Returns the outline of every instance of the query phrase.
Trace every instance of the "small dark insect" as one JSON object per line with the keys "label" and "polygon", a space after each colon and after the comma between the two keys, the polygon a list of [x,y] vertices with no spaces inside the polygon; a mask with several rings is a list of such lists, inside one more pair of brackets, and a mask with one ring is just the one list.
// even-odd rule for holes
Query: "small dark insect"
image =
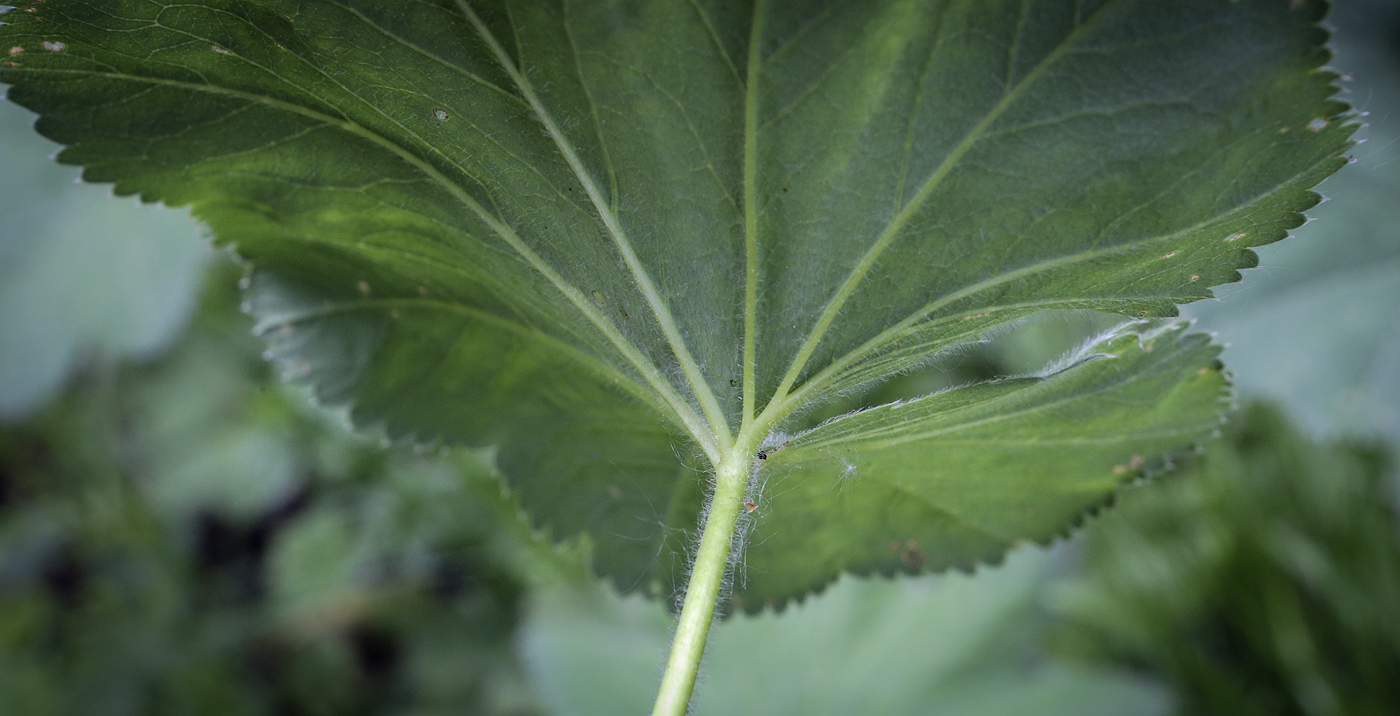
{"label": "small dark insect", "polygon": [[758,506],[756,503],[745,501],[744,505],[746,513],[752,513],[756,510]]}
{"label": "small dark insect", "polygon": [[775,453],[785,447],[786,443],[784,443],[776,447],[760,450],[756,453],[759,460],[766,460],[770,454]]}

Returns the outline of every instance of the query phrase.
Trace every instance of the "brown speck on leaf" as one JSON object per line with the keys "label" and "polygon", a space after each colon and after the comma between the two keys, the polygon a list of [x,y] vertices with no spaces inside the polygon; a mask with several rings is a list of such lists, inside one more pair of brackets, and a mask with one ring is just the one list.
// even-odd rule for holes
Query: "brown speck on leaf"
{"label": "brown speck on leaf", "polygon": [[231,55],[234,54],[230,51],[217,45],[211,45],[210,49],[217,53],[227,55]]}
{"label": "brown speck on leaf", "polygon": [[64,43],[55,41],[56,42],[46,42],[48,41],[42,43],[44,48],[51,51],[61,51],[65,49]]}
{"label": "brown speck on leaf", "polygon": [[369,296],[371,289],[366,280],[359,280],[356,284],[357,289],[362,296]]}
{"label": "brown speck on leaf", "polygon": [[1139,470],[1144,463],[1144,457],[1138,453],[1131,456],[1129,463],[1129,468],[1134,471]]}
{"label": "brown speck on leaf", "polygon": [[1201,274],[1192,274],[1190,277],[1190,281],[1194,282],[1199,281],[1200,277],[1201,279]]}
{"label": "brown speck on leaf", "polygon": [[757,510],[758,506],[755,502],[746,501],[743,503],[746,513],[752,513]]}
{"label": "brown speck on leaf", "polygon": [[911,539],[905,543],[901,557],[906,566],[911,570],[917,570],[921,568],[926,560],[924,553],[918,547],[917,542]]}
{"label": "brown speck on leaf", "polygon": [[9,49],[8,54],[13,56],[24,52],[24,48],[19,46],[14,46]]}
{"label": "brown speck on leaf", "polygon": [[1233,242],[1245,236],[1245,233],[1241,232],[1242,233],[1237,233],[1223,239],[1228,242]]}
{"label": "brown speck on leaf", "polygon": [[1173,257],[1179,252],[1176,251],[1170,251],[1162,256],[1161,258],[1166,259]]}

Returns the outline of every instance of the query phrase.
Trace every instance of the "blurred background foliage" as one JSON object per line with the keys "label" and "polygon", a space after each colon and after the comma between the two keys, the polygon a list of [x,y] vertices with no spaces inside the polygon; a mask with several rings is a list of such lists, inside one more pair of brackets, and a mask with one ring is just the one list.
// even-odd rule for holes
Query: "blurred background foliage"
{"label": "blurred background foliage", "polygon": [[[427,450],[348,433],[342,421],[272,375],[238,305],[239,266],[207,245],[185,213],[113,200],[47,159],[56,147],[33,134],[22,109],[0,102],[0,411],[0,715],[270,714],[644,714],[651,702],[672,628],[662,604],[617,595],[586,576],[587,544],[554,545],[531,529],[492,473],[490,451]],[[1261,250],[1261,269],[1185,312],[1224,340],[1243,403],[1220,438],[1155,480],[1138,482],[1076,536],[1048,547],[1028,545],[976,573],[881,580],[845,579],[781,613],[731,617],[714,629],[693,713],[714,714],[1350,715],[1400,714],[1400,528],[1395,455],[1400,429],[1400,0],[1338,0],[1332,21],[1349,100],[1368,115],[1354,164],[1320,187],[1330,199],[1294,239]],[[875,401],[1038,368],[1117,319],[1096,315],[1051,315],[816,415],[814,421]]]}
{"label": "blurred background foliage", "polygon": [[1236,417],[1224,439],[1210,442],[1205,453],[1150,486],[1129,490],[1084,539],[1085,569],[1080,577],[1053,593],[1066,621],[1057,631],[1065,652],[1131,665],[1176,684],[1185,713],[1226,716],[1341,714],[1394,714],[1400,705],[1400,623],[1394,616],[1400,603],[1400,527],[1388,474],[1394,467],[1377,444],[1316,444],[1301,436],[1279,410],[1255,404]]}
{"label": "blurred background foliage", "polygon": [[334,417],[310,408],[305,397],[271,377],[237,305],[237,268],[225,259],[215,264],[202,305],[177,346],[154,362],[93,365],[75,375],[71,386],[33,417],[0,433],[4,505],[0,507],[0,714],[537,714],[511,650],[531,548],[545,565],[553,553],[534,541],[479,453],[414,456],[347,433]]}

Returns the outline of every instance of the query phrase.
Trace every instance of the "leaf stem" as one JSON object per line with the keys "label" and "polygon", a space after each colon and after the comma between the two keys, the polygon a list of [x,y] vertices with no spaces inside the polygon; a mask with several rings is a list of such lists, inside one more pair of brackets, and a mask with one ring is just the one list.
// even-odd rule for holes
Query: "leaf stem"
{"label": "leaf stem", "polygon": [[653,716],[684,716],[692,693],[731,552],[735,527],[747,485],[752,458],[750,441],[742,438],[727,452],[716,473],[716,485],[706,518],[699,548],[692,570],[672,647],[653,712]]}

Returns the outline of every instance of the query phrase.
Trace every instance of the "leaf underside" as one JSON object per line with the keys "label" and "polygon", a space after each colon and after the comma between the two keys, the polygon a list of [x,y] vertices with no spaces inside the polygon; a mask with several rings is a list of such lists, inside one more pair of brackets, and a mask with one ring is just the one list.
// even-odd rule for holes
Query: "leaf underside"
{"label": "leaf underside", "polygon": [[1094,309],[1147,317],[1167,316],[1255,263],[1250,247],[1280,239],[1318,199],[1309,189],[1341,165],[1352,129],[1325,70],[1324,2],[1178,0],[827,1],[478,2],[50,0],[6,14],[0,37],[0,76],[88,180],[170,205],[188,205],[256,268],[249,301],[287,374],[314,383],[323,402],[352,405],[355,419],[414,441],[497,445],[499,467],[532,514],[558,537],[586,533],[595,545],[594,567],[624,588],[667,594],[682,578],[711,467],[744,429],[797,434],[756,469],[735,596],[747,606],[782,601],[819,587],[840,572],[932,569],[992,559],[1020,540],[1047,540],[1110,495],[1117,483],[1213,431],[1226,390],[1208,343],[1154,323],[1123,326],[1053,373],[972,386],[840,417],[804,433],[804,410],[925,364],[934,356],[1043,309]]}

